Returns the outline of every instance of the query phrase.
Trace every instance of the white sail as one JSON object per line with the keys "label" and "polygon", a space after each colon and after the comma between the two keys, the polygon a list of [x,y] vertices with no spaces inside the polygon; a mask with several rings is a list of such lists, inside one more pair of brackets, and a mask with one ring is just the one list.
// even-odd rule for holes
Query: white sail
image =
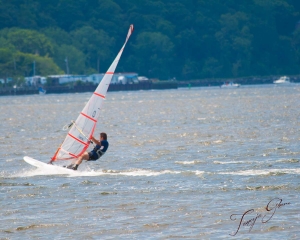
{"label": "white sail", "polygon": [[77,158],[87,149],[90,143],[90,140],[94,133],[95,128],[100,114],[101,107],[106,95],[109,85],[123,51],[127,42],[133,31],[133,25],[130,26],[125,42],[120,51],[106,73],[93,94],[84,108],[76,120],[73,124],[64,141],[58,149],[50,161],[65,160]]}

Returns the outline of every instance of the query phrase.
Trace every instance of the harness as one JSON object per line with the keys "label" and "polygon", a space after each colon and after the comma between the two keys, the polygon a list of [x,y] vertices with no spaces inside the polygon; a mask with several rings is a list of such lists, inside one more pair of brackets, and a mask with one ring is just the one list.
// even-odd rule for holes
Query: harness
{"label": "harness", "polygon": [[[93,150],[93,152],[92,150],[93,154],[96,154],[98,158],[97,159],[104,155],[108,147],[108,143],[105,143],[104,141],[104,147],[103,145],[96,145]],[[100,143],[102,144],[102,142]]]}
{"label": "harness", "polygon": [[104,155],[105,152],[102,152],[100,149],[96,151],[96,153],[98,156],[99,159],[102,155]]}

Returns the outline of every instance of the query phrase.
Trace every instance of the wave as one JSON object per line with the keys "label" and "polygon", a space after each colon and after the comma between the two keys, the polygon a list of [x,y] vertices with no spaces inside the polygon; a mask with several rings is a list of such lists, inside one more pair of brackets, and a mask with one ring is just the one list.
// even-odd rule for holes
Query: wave
{"label": "wave", "polygon": [[231,172],[218,172],[218,174],[239,175],[247,176],[260,175],[275,175],[292,174],[300,174],[300,169],[263,169],[259,170],[246,170]]}
{"label": "wave", "polygon": [[[214,164],[250,164],[256,162],[254,161],[213,161]],[[255,161],[258,162],[260,161]]]}
{"label": "wave", "polygon": [[58,224],[32,224],[32,225],[17,227],[13,229],[1,230],[0,231],[1,232],[9,233],[13,233],[17,231],[23,231],[30,230],[38,228],[49,228],[57,226],[61,226]]}
{"label": "wave", "polygon": [[27,171],[23,171],[15,173],[9,176],[13,178],[18,177],[28,177],[52,175],[64,175],[70,177],[96,176],[111,175],[137,176],[156,176],[164,174],[177,174],[182,173],[179,171],[166,170],[158,171],[140,169],[120,170],[102,170],[104,169],[96,170],[79,170],[72,172],[74,171],[65,171],[65,169],[56,169],[55,171],[47,169],[39,168],[36,169]]}
{"label": "wave", "polygon": [[288,163],[299,163],[299,160],[297,159],[281,159],[283,160],[278,160],[275,162]]}
{"label": "wave", "polygon": [[195,160],[193,161],[175,161],[176,164],[187,165],[200,164],[205,162]]}
{"label": "wave", "polygon": [[284,189],[287,190],[288,188],[288,186],[286,185],[280,185],[276,186],[278,185],[273,186],[269,185],[271,186],[266,185],[268,186],[248,186],[245,188],[246,190],[257,191],[261,191],[276,190],[280,190]]}
{"label": "wave", "polygon": [[[140,169],[117,170],[107,169],[92,170],[88,168],[83,168],[76,171],[71,171],[64,168],[57,167],[55,170],[47,168],[40,167],[34,169],[26,170],[22,169],[22,170],[11,173],[3,172],[0,173],[0,178],[12,178],[41,176],[62,175],[69,177],[83,177],[87,176],[91,177],[96,176],[130,176],[134,177],[139,176],[143,176],[147,177],[163,175],[168,174],[174,175],[175,174],[180,174],[186,176],[199,176],[215,174],[222,175],[229,175],[252,176],[266,175],[274,176],[278,176],[286,174],[300,174],[300,169],[296,168],[292,169],[254,169],[235,171],[223,171],[217,172],[211,171],[211,172],[200,170],[187,171],[173,170],[162,170]],[[16,183],[4,183],[6,182],[0,184],[0,185],[12,185]],[[191,163],[179,163],[182,164],[193,164]],[[26,186],[28,183],[25,183]]]}
{"label": "wave", "polygon": [[246,160],[242,161],[213,161],[214,164],[268,164],[274,162],[271,160],[258,161],[248,160],[244,161]]}
{"label": "wave", "polygon": [[[98,176],[130,176],[134,177],[139,176],[143,176],[148,177],[169,174],[175,175],[176,174],[181,174],[185,176],[201,176],[205,174],[210,174],[210,172],[200,171],[202,170],[186,171],[164,170],[157,171],[148,169],[136,169],[120,170],[104,169],[94,170],[88,169],[73,171],[67,171],[64,168],[60,169],[59,168],[54,170],[45,168],[38,168],[31,170],[23,170],[12,173],[7,173],[3,172],[0,174],[0,178],[22,178],[40,176],[46,176],[59,175],[69,177],[83,177],[87,176],[91,177]],[[10,183],[3,183],[3,185],[10,185]],[[26,185],[27,187],[27,182]]]}

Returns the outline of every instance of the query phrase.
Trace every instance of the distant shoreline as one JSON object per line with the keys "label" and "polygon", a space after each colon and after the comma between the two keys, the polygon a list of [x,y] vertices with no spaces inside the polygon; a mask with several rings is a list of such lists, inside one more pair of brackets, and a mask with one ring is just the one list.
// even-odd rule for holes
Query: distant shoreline
{"label": "distant shoreline", "polygon": [[[210,78],[208,79],[204,79],[185,81],[179,81],[178,83],[178,87],[194,87],[198,86],[202,87],[207,86],[220,86],[226,82],[231,82],[238,83],[242,85],[273,84],[273,80],[274,81],[280,78],[280,76],[267,76],[265,77],[249,77],[237,78],[233,78],[223,79],[225,78],[219,79],[214,79]],[[294,76],[289,76],[291,82],[300,82],[300,75],[296,75]]]}
{"label": "distant shoreline", "polygon": [[[144,90],[165,89],[177,89],[178,85],[177,81],[161,81],[157,82],[147,81],[143,81],[138,83],[132,84],[110,84],[108,91],[131,91]],[[74,86],[50,86],[52,87],[44,86],[42,87],[46,90],[46,94],[54,94],[69,93],[92,92],[97,88],[97,85],[78,85]],[[0,87],[0,96],[21,95],[26,95],[39,94],[38,86],[34,87],[19,87],[15,88],[11,87]]]}
{"label": "distant shoreline", "polygon": [[[172,80],[164,81],[143,81],[138,83],[132,84],[110,84],[108,91],[126,91],[147,90],[170,89],[174,89],[188,87],[198,87],[217,86],[221,86],[225,82],[231,82],[238,83],[242,85],[270,84],[273,84],[273,81],[279,78],[279,76],[270,76],[266,77],[251,77],[228,79],[204,79],[181,81]],[[70,86],[59,86],[43,87],[47,92],[47,94],[74,93],[85,92],[92,92],[96,89],[97,85],[86,85],[82,85]],[[38,86],[34,87],[19,87],[15,88],[11,87],[0,87],[0,96],[20,95],[24,95],[39,94],[38,90]],[[291,81],[295,83],[300,82],[300,75],[295,76],[289,76]]]}

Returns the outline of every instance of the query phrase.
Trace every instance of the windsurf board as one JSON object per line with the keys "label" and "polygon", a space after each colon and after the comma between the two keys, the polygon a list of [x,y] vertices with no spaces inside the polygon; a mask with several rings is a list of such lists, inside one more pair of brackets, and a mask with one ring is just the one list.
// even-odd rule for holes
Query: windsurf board
{"label": "windsurf board", "polygon": [[43,162],[32,158],[27,156],[23,157],[24,161],[31,165],[36,167],[39,168],[57,170],[62,171],[60,170],[65,170],[66,172],[67,173],[74,172],[74,170],[63,167],[62,166],[54,165],[46,163]]}

